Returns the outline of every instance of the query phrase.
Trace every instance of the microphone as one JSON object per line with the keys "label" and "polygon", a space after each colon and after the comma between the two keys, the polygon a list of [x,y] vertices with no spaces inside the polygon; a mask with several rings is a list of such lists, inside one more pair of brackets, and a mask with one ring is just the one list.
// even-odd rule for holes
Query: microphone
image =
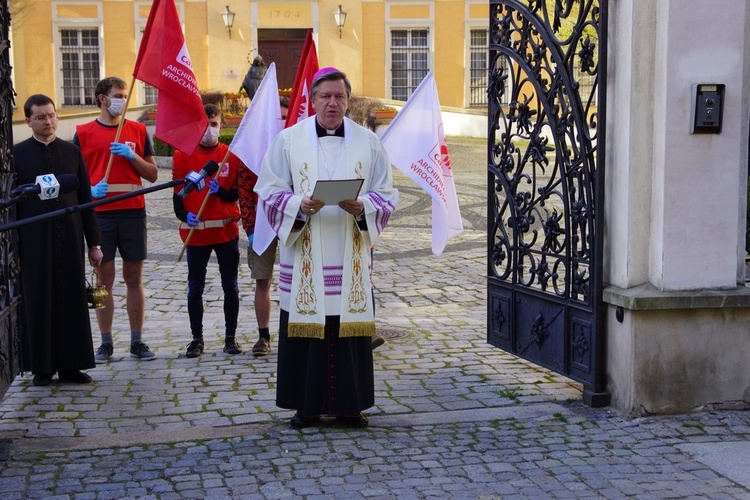
{"label": "microphone", "polygon": [[208,161],[200,172],[190,172],[185,178],[186,185],[177,195],[184,198],[184,197],[195,189],[200,190],[205,186],[205,178],[213,175],[218,171],[219,167],[218,163],[213,160]]}
{"label": "microphone", "polygon": [[45,200],[57,198],[61,194],[66,194],[77,190],[80,184],[77,175],[73,174],[60,174],[58,178],[52,173],[37,176],[35,184],[25,184],[18,186],[11,191],[11,198],[23,199],[33,194],[38,194],[41,200]]}

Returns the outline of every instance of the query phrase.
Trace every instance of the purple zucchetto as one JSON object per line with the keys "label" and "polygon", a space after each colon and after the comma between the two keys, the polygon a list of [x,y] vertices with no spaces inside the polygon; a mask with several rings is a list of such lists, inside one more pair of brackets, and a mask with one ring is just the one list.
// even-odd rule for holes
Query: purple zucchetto
{"label": "purple zucchetto", "polygon": [[332,73],[343,73],[335,67],[325,67],[318,70],[314,75],[312,80],[311,87],[314,87],[318,81],[320,79],[326,75]]}

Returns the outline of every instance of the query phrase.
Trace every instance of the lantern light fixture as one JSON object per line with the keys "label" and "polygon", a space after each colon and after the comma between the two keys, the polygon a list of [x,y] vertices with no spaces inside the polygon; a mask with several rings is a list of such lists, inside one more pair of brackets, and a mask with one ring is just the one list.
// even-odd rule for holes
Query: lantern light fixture
{"label": "lantern light fixture", "polygon": [[221,16],[224,24],[228,31],[229,37],[231,40],[231,29],[233,26],[235,15],[235,13],[230,10],[228,4],[225,11],[221,13]]}
{"label": "lantern light fixture", "polygon": [[342,36],[342,29],[344,26],[346,20],[347,14],[346,12],[342,10],[342,6],[338,4],[338,9],[332,13],[336,24],[339,29],[340,39]]}

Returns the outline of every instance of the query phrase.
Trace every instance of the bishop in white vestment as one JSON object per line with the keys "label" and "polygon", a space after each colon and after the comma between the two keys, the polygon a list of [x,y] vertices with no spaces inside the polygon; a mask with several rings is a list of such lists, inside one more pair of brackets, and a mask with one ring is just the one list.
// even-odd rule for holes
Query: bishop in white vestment
{"label": "bishop in white vestment", "polygon": [[[344,117],[351,88],[344,74],[333,68],[323,68],[313,78],[312,97],[316,115],[280,132],[265,155],[255,189],[263,203],[269,223],[279,237],[280,247],[279,297],[281,311],[278,355],[277,406],[297,411],[290,424],[298,428],[316,423],[321,415],[335,416],[347,425],[364,426],[368,421],[360,412],[374,405],[374,388],[371,338],[375,333],[371,279],[371,248],[388,223],[398,201],[398,193],[392,184],[392,170],[386,152],[375,134]],[[356,199],[330,204],[311,198],[317,181],[362,179],[362,186]]]}

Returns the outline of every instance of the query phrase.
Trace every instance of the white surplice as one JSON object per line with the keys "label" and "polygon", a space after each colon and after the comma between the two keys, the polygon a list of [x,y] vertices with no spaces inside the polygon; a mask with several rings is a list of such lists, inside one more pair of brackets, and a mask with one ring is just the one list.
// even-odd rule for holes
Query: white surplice
{"label": "white surplice", "polygon": [[[330,136],[317,138],[314,116],[280,132],[270,146],[264,158],[255,190],[264,206],[268,222],[280,239],[279,299],[281,308],[289,312],[289,337],[323,338],[324,316],[340,316],[340,337],[375,335],[372,301],[370,249],[385,228],[398,202],[398,191],[393,188],[391,164],[376,134],[345,118],[345,138]],[[364,180],[358,199],[364,202],[365,231],[360,226],[364,224],[337,206],[325,206],[320,212],[307,217],[300,213],[301,198],[311,195],[318,179],[356,179]]]}

